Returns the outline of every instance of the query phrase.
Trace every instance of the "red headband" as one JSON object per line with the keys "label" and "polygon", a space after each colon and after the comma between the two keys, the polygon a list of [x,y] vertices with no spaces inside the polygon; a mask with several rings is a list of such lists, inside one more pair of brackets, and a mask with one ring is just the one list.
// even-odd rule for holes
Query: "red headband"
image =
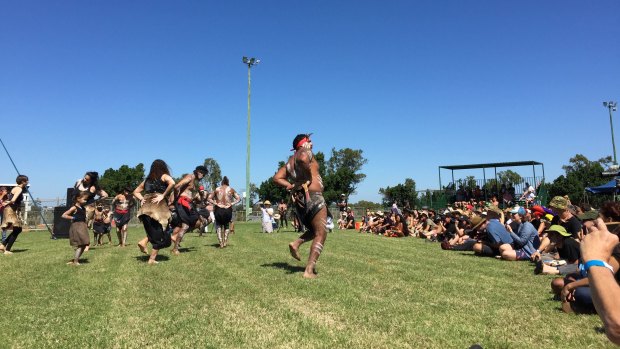
{"label": "red headband", "polygon": [[297,144],[294,149],[290,149],[292,150],[296,150],[297,149],[306,143],[310,141],[308,137],[305,137],[301,139]]}

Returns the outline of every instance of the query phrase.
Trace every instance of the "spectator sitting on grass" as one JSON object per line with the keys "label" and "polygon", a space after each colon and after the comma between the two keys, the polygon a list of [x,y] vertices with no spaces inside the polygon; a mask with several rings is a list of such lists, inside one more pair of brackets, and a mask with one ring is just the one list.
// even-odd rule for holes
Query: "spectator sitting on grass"
{"label": "spectator sitting on grass", "polygon": [[513,245],[507,244],[500,245],[500,251],[502,259],[511,261],[522,260],[529,260],[531,256],[536,250],[534,243],[535,238],[538,236],[538,232],[531,223],[526,220],[526,210],[522,207],[517,206],[510,211],[512,215],[512,220],[518,223],[517,233],[514,233],[511,225],[507,225],[507,228],[513,240]]}
{"label": "spectator sitting on grass", "polygon": [[[589,281],[586,274],[582,272],[579,272],[568,275],[563,278],[557,278],[552,281],[551,286],[553,291],[562,302],[562,311],[567,312],[590,313],[595,312],[594,306],[589,286]],[[601,216],[603,222],[613,221],[620,222],[620,203],[614,202],[607,202],[601,208]],[[599,213],[595,211],[588,211],[577,217],[583,222],[583,226],[590,232],[598,229],[596,223],[598,221]],[[617,272],[620,265],[620,244],[614,250],[611,257],[605,261],[611,265],[617,278],[620,276]]]}
{"label": "spectator sitting on grass", "polygon": [[436,223],[430,218],[429,219],[428,213],[427,213],[422,212],[420,220],[421,220],[421,226],[419,232],[419,237],[421,238],[430,239],[432,236],[432,232],[435,228],[436,227]]}
{"label": "spectator sitting on grass", "polygon": [[348,206],[346,210],[345,229],[355,229],[355,223],[354,214],[351,208],[349,207]]}
{"label": "spectator sitting on grass", "polygon": [[486,233],[486,238],[480,241],[473,246],[473,249],[476,254],[483,256],[495,256],[500,254],[499,246],[505,244],[513,244],[513,239],[500,221],[502,213],[497,207],[492,205],[487,208],[486,220],[481,227]]}
{"label": "spectator sitting on grass", "polygon": [[[579,242],[571,236],[571,234],[563,227],[559,225],[551,225],[547,231],[550,242],[554,245],[557,250],[557,255],[555,256],[555,260],[563,260],[564,262],[556,262],[548,260],[545,261],[541,258],[537,258],[535,273],[539,274],[540,273],[551,275],[556,275],[560,274],[564,275],[576,272],[578,268],[577,265],[580,257],[579,248]],[[537,252],[532,256],[535,258]],[[555,267],[551,265],[555,263]]]}
{"label": "spectator sitting on grass", "polygon": [[579,240],[581,237],[582,227],[581,223],[571,212],[569,208],[571,204],[567,197],[555,196],[549,204],[549,206],[556,216],[552,221],[552,224],[558,224],[564,227],[569,234],[575,239]]}

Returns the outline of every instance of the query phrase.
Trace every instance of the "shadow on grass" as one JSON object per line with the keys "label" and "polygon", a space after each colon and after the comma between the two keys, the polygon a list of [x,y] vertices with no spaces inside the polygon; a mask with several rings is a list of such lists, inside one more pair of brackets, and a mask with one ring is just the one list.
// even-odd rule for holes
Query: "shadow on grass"
{"label": "shadow on grass", "polygon": [[13,249],[9,252],[15,253],[19,253],[29,251],[29,249]]}
{"label": "shadow on grass", "polygon": [[285,270],[288,274],[303,272],[306,271],[304,267],[292,265],[288,263],[280,262],[273,262],[275,263],[265,264],[261,265],[261,267],[270,267],[272,268]]}
{"label": "shadow on grass", "polygon": [[[150,256],[148,255],[141,255],[133,257],[138,261],[145,262],[148,262]],[[163,255],[158,255],[156,259],[158,261],[167,261],[170,259],[169,256]]]}
{"label": "shadow on grass", "polygon": [[184,248],[179,248],[179,252],[184,253],[191,252],[195,252],[197,250],[196,247],[188,247]]}

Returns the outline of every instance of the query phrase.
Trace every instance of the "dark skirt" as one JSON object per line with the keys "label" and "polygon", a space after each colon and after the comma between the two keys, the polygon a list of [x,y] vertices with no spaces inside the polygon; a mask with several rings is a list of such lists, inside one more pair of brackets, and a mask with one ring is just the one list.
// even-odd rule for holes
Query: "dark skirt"
{"label": "dark skirt", "polygon": [[129,222],[131,218],[131,211],[129,210],[125,213],[119,213],[115,211],[113,215],[113,218],[115,222],[116,227],[120,228],[129,223]]}
{"label": "dark skirt", "polygon": [[232,214],[233,212],[232,207],[227,208],[223,208],[216,206],[214,208],[214,212],[215,220],[218,225],[220,225],[224,226],[228,224],[232,221]]}
{"label": "dark skirt", "polygon": [[164,231],[164,228],[157,220],[146,215],[142,215],[141,219],[149,241],[152,245],[152,248],[157,250],[171,246],[171,237],[169,231]]}
{"label": "dark skirt", "polygon": [[196,223],[200,216],[194,208],[188,208],[180,204],[176,204],[177,222],[177,226],[179,226],[183,223],[191,227],[194,227]]}
{"label": "dark skirt", "polygon": [[85,222],[73,222],[70,227],[69,234],[70,245],[75,247],[88,245],[90,244],[90,240],[87,226]]}
{"label": "dark skirt", "polygon": [[104,222],[100,222],[96,221],[93,224],[93,229],[95,233],[100,234],[104,234],[107,232],[106,229],[106,225]]}

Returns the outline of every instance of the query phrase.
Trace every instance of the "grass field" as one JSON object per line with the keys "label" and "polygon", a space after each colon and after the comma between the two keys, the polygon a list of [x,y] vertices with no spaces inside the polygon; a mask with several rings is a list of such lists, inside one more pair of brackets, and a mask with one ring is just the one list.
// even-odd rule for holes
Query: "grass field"
{"label": "grass field", "polygon": [[[318,266],[319,279],[302,280],[304,262],[295,261],[288,254],[287,243],[298,235],[290,231],[267,235],[261,234],[259,224],[238,224],[228,248],[219,250],[213,233],[200,238],[194,233],[186,235],[181,256],[172,256],[167,249],[160,254],[160,265],[148,266],[135,244],[144,234],[142,229],[132,228],[129,233],[131,246],[124,248],[106,246],[92,249],[85,256],[85,263],[77,267],[64,265],[73,256],[68,240],[51,241],[46,232],[23,233],[14,246],[13,256],[0,256],[0,290],[4,302],[0,318],[0,347],[30,348],[34,347],[165,348],[178,347],[223,348],[466,348],[477,342],[487,348],[599,348],[612,347],[600,331],[601,323],[597,316],[583,316],[560,313],[558,302],[552,301],[549,291],[550,277],[533,275],[530,264],[473,257],[471,253],[443,251],[437,245],[412,238],[394,239],[337,231],[329,235]],[[302,247],[303,258],[307,258],[309,243]]]}

